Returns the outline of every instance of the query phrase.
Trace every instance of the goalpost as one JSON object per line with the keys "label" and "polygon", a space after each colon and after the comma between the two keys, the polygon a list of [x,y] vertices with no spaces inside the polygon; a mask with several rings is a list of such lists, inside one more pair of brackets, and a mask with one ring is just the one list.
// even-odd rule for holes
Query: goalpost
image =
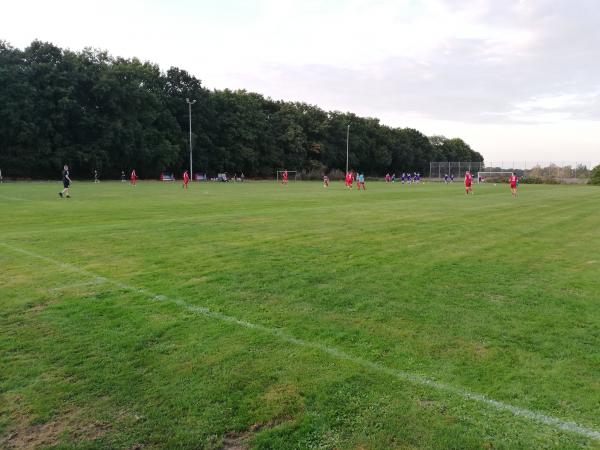
{"label": "goalpost", "polygon": [[[288,175],[288,181],[297,181],[298,179],[298,172],[294,170],[287,170]],[[276,175],[277,179],[277,182],[280,182],[282,180],[283,174],[286,170],[278,170]]]}
{"label": "goalpost", "polygon": [[512,176],[512,172],[506,171],[478,171],[477,174],[477,179],[478,183],[489,180],[490,181],[498,182],[502,182],[506,181],[508,177]]}

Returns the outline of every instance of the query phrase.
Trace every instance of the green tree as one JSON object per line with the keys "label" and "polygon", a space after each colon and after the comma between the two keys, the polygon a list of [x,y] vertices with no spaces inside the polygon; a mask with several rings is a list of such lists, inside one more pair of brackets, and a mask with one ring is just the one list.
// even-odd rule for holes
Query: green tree
{"label": "green tree", "polygon": [[192,138],[195,171],[244,173],[248,176],[270,177],[279,169],[299,170],[313,176],[334,170],[344,170],[346,165],[346,134],[350,123],[349,166],[370,175],[380,175],[388,171],[418,171],[425,173],[431,160],[448,160],[479,161],[483,158],[462,140],[435,136],[429,139],[416,129],[387,127],[374,118],[364,118],[349,112],[327,112],[316,106],[298,102],[274,101],[259,94],[242,91],[219,90],[209,91],[203,87],[201,81],[184,70],[173,66],[163,74],[157,65],[136,59],[114,58],[104,51],[89,49],[78,52],[64,50],[47,42],[35,41],[21,51],[0,40],[0,166],[7,175],[37,178],[56,177],[64,163],[71,164],[75,178],[90,178],[95,168],[105,177],[118,176],[121,170],[136,169],[140,176],[155,178],[162,170],[181,171],[189,166],[189,111],[186,99],[195,100],[192,110]]}
{"label": "green tree", "polygon": [[600,165],[598,165],[591,170],[590,177],[590,184],[596,185],[600,185]]}

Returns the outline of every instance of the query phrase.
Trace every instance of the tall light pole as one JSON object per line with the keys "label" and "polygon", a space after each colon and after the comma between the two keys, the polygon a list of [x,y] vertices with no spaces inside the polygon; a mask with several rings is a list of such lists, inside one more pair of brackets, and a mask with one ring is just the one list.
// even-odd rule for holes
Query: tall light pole
{"label": "tall light pole", "polygon": [[189,148],[190,170],[190,176],[193,182],[194,179],[193,176],[192,153],[192,138],[191,117],[191,107],[195,102],[196,104],[196,100],[190,101],[189,98],[185,98],[188,105],[189,119]]}
{"label": "tall light pole", "polygon": [[349,136],[350,124],[348,124],[347,127],[347,137],[346,156],[346,174],[348,174],[349,164]]}

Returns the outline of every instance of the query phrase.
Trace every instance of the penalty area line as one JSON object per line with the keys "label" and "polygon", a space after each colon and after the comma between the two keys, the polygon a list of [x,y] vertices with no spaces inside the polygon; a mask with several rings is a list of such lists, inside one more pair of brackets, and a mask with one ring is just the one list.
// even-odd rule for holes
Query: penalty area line
{"label": "penalty area line", "polygon": [[349,362],[372,371],[414,384],[429,387],[439,391],[449,393],[467,400],[474,401],[497,410],[510,413],[514,416],[524,418],[537,423],[595,440],[600,442],[600,432],[596,430],[582,426],[574,422],[567,421],[532,410],[516,406],[490,398],[485,395],[473,392],[425,377],[400,370],[387,367],[365,359],[354,356],[336,348],[321,344],[293,337],[281,330],[250,322],[212,310],[208,308],[187,303],[183,300],[153,293],[147,289],[139,288],[106,278],[73,265],[58,261],[48,257],[5,243],[0,242],[2,246],[15,252],[53,264],[67,270],[91,277],[95,280],[109,283],[120,288],[149,296],[152,301],[169,302],[189,311],[201,315],[245,328],[255,330],[269,334],[283,341],[300,347],[318,350],[338,360]]}

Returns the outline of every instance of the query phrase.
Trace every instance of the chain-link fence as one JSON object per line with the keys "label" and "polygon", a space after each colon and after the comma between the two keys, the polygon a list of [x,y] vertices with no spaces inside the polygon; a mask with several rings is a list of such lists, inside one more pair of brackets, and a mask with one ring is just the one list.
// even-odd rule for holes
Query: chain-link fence
{"label": "chain-link fence", "polygon": [[533,162],[521,161],[512,162],[500,161],[498,162],[489,162],[485,164],[485,171],[508,171],[515,172],[516,175],[523,179],[523,182],[538,183],[546,183],[550,182],[563,183],[585,183],[589,178],[592,167],[590,162],[572,161],[551,162],[537,161]]}
{"label": "chain-link fence", "polygon": [[495,161],[491,162],[430,162],[430,177],[434,179],[442,179],[446,176],[462,177],[468,169],[476,177],[478,172],[514,172],[525,181],[534,183],[537,182],[585,183],[589,178],[592,167],[590,162],[570,161],[554,162],[532,161]]}
{"label": "chain-link fence", "polygon": [[430,162],[430,178],[444,179],[444,177],[459,177],[463,176],[467,170],[475,174],[479,171],[482,171],[486,168],[484,162]]}

